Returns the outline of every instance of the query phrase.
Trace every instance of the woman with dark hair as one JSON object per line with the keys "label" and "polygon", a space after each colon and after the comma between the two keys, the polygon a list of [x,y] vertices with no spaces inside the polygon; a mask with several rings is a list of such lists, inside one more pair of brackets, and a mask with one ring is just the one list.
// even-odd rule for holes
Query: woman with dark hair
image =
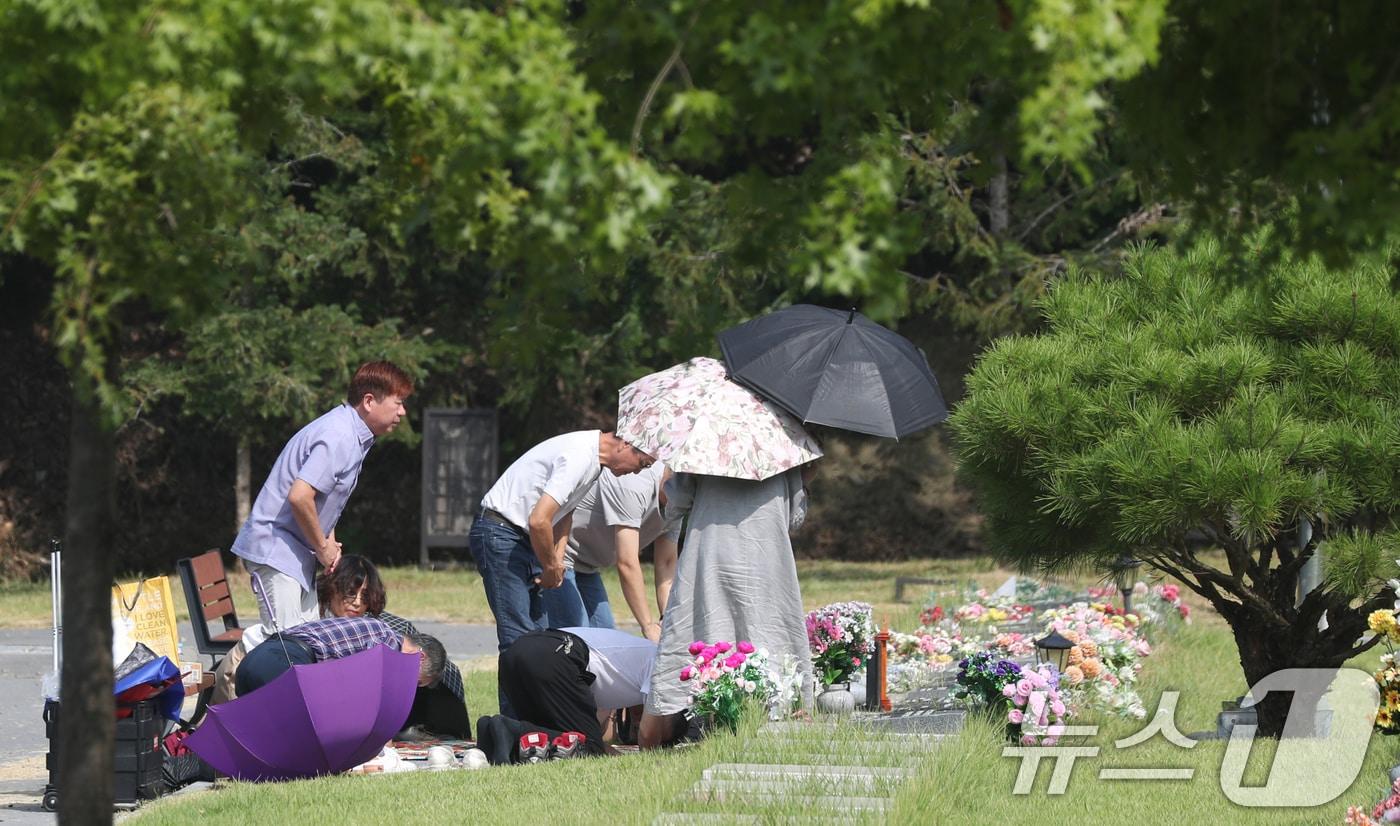
{"label": "woman with dark hair", "polygon": [[[344,554],[332,572],[321,572],[317,579],[317,592],[322,615],[344,617],[370,616],[380,620],[401,635],[419,634],[418,630],[410,621],[386,611],[386,590],[375,566],[365,557],[353,554]],[[465,703],[463,681],[458,667],[448,660],[440,678],[434,685],[419,688],[405,727],[416,725],[435,733],[463,739],[471,739],[471,727]]]}

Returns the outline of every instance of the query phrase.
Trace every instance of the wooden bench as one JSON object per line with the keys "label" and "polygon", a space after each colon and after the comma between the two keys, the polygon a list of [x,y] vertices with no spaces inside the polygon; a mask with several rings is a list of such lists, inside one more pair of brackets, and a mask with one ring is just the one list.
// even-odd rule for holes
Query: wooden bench
{"label": "wooden bench", "polygon": [[182,583],[197,649],[200,654],[211,657],[211,665],[197,689],[199,699],[195,711],[186,725],[191,729],[202,719],[214,684],[213,675],[220,661],[241,639],[243,630],[238,620],[221,555],[218,550],[211,550],[197,556],[178,560],[177,567]]}
{"label": "wooden bench", "polygon": [[197,649],[201,655],[210,656],[214,664],[240,641],[243,631],[238,620],[222,559],[218,550],[211,550],[197,556],[178,560],[177,567],[183,586]]}

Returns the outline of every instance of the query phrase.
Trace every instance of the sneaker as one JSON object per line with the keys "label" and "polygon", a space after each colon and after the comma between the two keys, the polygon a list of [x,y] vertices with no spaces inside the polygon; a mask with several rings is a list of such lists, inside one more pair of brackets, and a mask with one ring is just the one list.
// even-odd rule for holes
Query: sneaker
{"label": "sneaker", "polygon": [[555,737],[552,744],[551,759],[566,759],[574,757],[580,753],[587,740],[585,735],[576,731],[567,731]]}
{"label": "sneaker", "polygon": [[522,735],[519,740],[519,763],[538,763],[548,758],[550,742],[548,735],[539,731],[533,731]]}

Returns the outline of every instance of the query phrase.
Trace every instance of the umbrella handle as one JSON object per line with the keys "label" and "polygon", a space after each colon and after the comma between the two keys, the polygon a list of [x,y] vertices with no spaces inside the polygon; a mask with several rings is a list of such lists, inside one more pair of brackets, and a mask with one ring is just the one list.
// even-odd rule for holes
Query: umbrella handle
{"label": "umbrella handle", "polygon": [[278,626],[271,604],[266,597],[266,590],[258,573],[250,571],[250,583],[255,595],[265,609],[270,622],[289,667],[293,665],[287,652],[285,641],[281,630]]}

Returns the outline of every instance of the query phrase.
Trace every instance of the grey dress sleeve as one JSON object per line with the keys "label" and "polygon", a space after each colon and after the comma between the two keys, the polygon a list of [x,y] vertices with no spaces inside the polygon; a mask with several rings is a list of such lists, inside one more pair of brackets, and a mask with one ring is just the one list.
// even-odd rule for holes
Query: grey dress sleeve
{"label": "grey dress sleeve", "polygon": [[786,480],[788,487],[789,511],[789,534],[798,531],[804,523],[807,514],[808,496],[802,481],[800,470],[795,468],[786,472]]}
{"label": "grey dress sleeve", "polygon": [[662,516],[669,523],[678,524],[681,519],[689,513],[693,503],[696,484],[695,475],[688,473],[675,473],[666,483],[664,489],[666,500],[665,505],[661,507]]}

